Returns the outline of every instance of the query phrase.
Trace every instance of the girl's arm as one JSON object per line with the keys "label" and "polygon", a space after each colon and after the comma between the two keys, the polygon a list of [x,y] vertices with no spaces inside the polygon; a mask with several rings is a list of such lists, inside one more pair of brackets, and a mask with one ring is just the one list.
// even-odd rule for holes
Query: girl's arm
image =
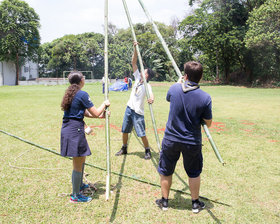
{"label": "girl's arm", "polygon": [[104,116],[104,112],[106,108],[106,107],[110,106],[110,104],[109,100],[106,100],[97,108],[94,106],[90,108],[88,108],[85,112],[84,116],[91,118],[99,118],[97,117],[103,118]]}

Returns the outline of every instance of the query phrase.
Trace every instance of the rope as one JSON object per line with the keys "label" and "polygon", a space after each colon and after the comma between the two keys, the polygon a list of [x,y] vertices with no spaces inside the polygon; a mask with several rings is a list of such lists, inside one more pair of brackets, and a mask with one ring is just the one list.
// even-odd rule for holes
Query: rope
{"label": "rope", "polygon": [[[29,141],[17,136],[2,130],[0,130],[0,132],[14,138],[39,148],[45,150],[54,154],[62,157],[61,155],[55,151],[51,149],[41,146]],[[152,186],[161,187],[159,184],[145,180],[135,177],[123,174],[124,173],[119,173],[112,171],[111,173],[115,175],[124,177],[128,179],[134,180],[143,183],[148,184]],[[101,170],[106,171],[106,169],[102,167],[97,166],[93,164],[87,163],[85,163],[85,165]],[[199,196],[204,199],[212,202],[230,207],[230,205],[220,202],[203,197]],[[172,188],[169,190],[176,192],[187,195],[189,195],[191,194],[182,190]],[[72,160],[72,158],[67,157],[63,157],[64,158]]]}
{"label": "rope", "polygon": [[[10,164],[12,163],[10,162],[9,161],[9,166],[13,168],[20,169],[35,170],[53,170],[66,169],[64,168],[42,168],[26,167],[22,167]],[[16,162],[18,158],[19,158],[25,154],[26,153],[32,150],[36,150],[34,149],[30,149],[22,153],[14,159],[14,162]]]}
{"label": "rope", "polygon": [[[59,153],[51,149],[49,149],[45,147],[41,146],[29,141],[17,136],[2,130],[0,130],[0,132],[14,138],[24,142],[26,143],[34,146],[52,153],[56,155],[61,156]],[[124,173],[119,173],[112,171],[111,173],[115,175],[117,175],[130,179],[140,182],[148,184],[153,186],[157,186],[160,187],[160,185],[152,182],[148,181],[135,177],[123,174]],[[94,165],[95,164],[85,163],[85,165],[101,170],[106,171],[106,169],[102,167]],[[171,190],[176,191],[185,194],[189,194],[189,193],[181,191],[182,190],[173,189]],[[65,158],[72,160],[72,158],[66,157],[62,157]]]}

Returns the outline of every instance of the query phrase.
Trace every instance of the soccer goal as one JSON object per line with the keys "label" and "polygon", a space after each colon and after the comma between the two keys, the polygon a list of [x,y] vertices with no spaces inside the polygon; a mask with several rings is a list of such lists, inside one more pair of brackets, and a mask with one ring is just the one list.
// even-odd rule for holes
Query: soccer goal
{"label": "soccer goal", "polygon": [[[78,71],[84,74],[83,75],[85,76],[85,79],[93,79],[93,71]],[[68,74],[73,71],[63,71],[63,79],[65,84],[67,81],[67,76],[66,78],[67,74]]]}

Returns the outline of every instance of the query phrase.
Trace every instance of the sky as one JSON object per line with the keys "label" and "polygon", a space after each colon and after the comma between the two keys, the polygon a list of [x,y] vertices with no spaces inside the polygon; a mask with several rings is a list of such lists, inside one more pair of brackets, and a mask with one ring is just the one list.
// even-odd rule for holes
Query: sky
{"label": "sky", "polygon": [[[78,34],[86,32],[104,33],[104,0],[23,0],[31,6],[39,16],[41,26],[40,31],[41,39],[41,43],[50,42],[67,34]],[[172,20],[176,17],[181,21],[191,11],[191,7],[188,4],[189,0],[142,0],[143,3],[154,21],[158,21],[170,25]],[[128,28],[129,26],[123,4],[122,0],[108,0],[108,18],[109,22],[117,26],[117,28]],[[132,22],[134,24],[139,22],[144,23],[149,22],[142,8],[137,0],[126,0]]]}

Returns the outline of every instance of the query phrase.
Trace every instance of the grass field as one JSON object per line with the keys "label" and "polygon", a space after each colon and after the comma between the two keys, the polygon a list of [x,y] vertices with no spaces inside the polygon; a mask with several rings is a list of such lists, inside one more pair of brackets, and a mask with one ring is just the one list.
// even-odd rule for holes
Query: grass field
{"label": "grass field", "polygon": [[[202,175],[201,196],[210,199],[205,201],[207,208],[195,216],[192,212],[187,179],[180,158],[173,180],[172,188],[185,191],[185,194],[171,191],[169,209],[166,213],[156,207],[154,201],[161,196],[159,187],[132,180],[122,176],[112,175],[112,193],[109,201],[105,202],[105,185],[106,171],[87,166],[85,172],[89,174],[88,179],[98,187],[98,191],[94,194],[92,203],[76,204],[69,203],[69,196],[62,196],[71,192],[71,182],[72,162],[69,160],[18,140],[0,132],[0,148],[2,156],[0,158],[0,193],[1,197],[0,210],[0,223],[162,223],[280,223],[280,151],[280,89],[265,89],[223,86],[202,86],[201,88],[212,96],[213,104],[213,125],[210,130],[215,141],[226,164],[222,166],[218,161],[204,134],[203,136],[204,169]],[[65,86],[28,86],[0,87],[0,129],[42,146],[59,152],[61,122],[63,113],[60,109],[60,102],[66,88]],[[156,168],[159,156],[149,112],[147,105],[145,113],[148,138],[153,149],[153,159],[148,161],[144,160],[144,150],[135,136],[131,135],[128,156],[115,158],[114,154],[121,148],[121,126],[124,112],[130,92],[110,92],[111,109],[110,128],[112,171],[159,184],[159,178]],[[106,161],[104,120],[86,118],[86,123],[93,128],[93,134],[87,137],[93,154],[87,158],[87,163],[106,168]],[[170,83],[152,83],[155,100],[153,107],[160,139],[162,139],[170,105],[164,100]],[[84,88],[90,95],[94,103],[99,106],[103,99],[101,84],[88,84]]]}

